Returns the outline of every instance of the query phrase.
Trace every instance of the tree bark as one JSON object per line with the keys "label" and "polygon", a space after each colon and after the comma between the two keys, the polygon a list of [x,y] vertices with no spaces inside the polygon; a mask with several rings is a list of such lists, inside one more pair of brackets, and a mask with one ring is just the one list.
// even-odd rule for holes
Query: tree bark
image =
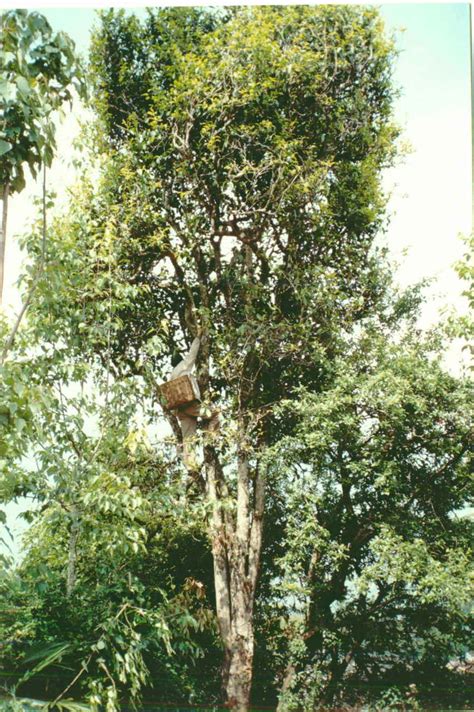
{"label": "tree bark", "polygon": [[281,686],[279,698],[276,712],[286,712],[287,708],[287,701],[286,697],[288,692],[291,688],[294,678],[296,671],[296,669],[293,663],[289,662],[285,670],[283,681]]}
{"label": "tree bark", "polygon": [[252,681],[252,672],[254,649],[253,622],[253,612],[236,611],[234,622],[231,649],[227,652],[229,663],[228,678],[226,688],[226,702],[228,707],[236,712],[247,712],[249,706]]}
{"label": "tree bark", "polygon": [[243,453],[239,453],[236,512],[235,517],[231,517],[224,509],[222,500],[225,496],[226,488],[216,455],[212,448],[208,446],[206,460],[208,495],[212,507],[211,540],[214,563],[214,578],[216,597],[216,611],[224,652],[222,671],[222,687],[228,708],[237,712],[247,712],[250,701],[254,648],[253,615],[255,592],[258,576],[262,536],[264,496],[264,473],[256,473],[254,504],[250,506],[249,485],[250,480],[248,459]]}
{"label": "tree bark", "polygon": [[2,223],[0,239],[0,306],[3,302],[3,292],[5,268],[5,252],[6,244],[7,226],[8,204],[9,189],[11,189],[8,182],[3,186],[2,207]]}
{"label": "tree bark", "polygon": [[77,576],[76,572],[77,552],[77,542],[79,534],[79,518],[77,510],[75,506],[71,513],[71,521],[69,537],[68,558],[66,589],[68,599],[72,594],[76,585],[76,580]]}

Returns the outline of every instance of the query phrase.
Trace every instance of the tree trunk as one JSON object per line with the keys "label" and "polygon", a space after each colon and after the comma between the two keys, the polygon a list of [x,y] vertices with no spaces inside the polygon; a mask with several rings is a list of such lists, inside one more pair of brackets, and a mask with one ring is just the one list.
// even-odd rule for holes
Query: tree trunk
{"label": "tree trunk", "polygon": [[289,662],[286,668],[281,688],[276,712],[286,712],[287,708],[287,694],[291,688],[294,678],[296,672],[296,668],[292,662]]}
{"label": "tree trunk", "polygon": [[9,183],[6,183],[3,188],[3,194],[2,198],[3,202],[2,209],[2,222],[0,240],[0,306],[3,301],[3,292],[5,268],[5,250],[6,246],[7,224],[8,205],[9,187],[10,189]]}
{"label": "tree trunk", "polygon": [[250,615],[243,616],[238,629],[233,632],[231,649],[228,653],[228,677],[226,687],[226,701],[228,707],[236,712],[247,712],[249,706],[252,681],[252,672],[254,648],[253,623],[253,616],[251,612]]}
{"label": "tree trunk", "polygon": [[238,470],[237,511],[234,518],[221,504],[227,493],[226,484],[216,454],[211,447],[206,447],[206,463],[208,494],[212,507],[211,538],[214,566],[214,578],[216,597],[216,611],[224,652],[222,671],[222,685],[227,707],[236,712],[248,712],[252,680],[252,670],[254,650],[253,611],[260,556],[262,536],[264,496],[264,473],[254,473],[255,486],[253,507],[250,503],[249,492],[249,465],[246,457],[239,455]]}
{"label": "tree trunk", "polygon": [[66,592],[68,599],[72,594],[76,584],[77,572],[76,574],[77,551],[77,542],[79,534],[79,521],[77,509],[75,507],[71,513],[71,521],[69,537],[67,574],[66,587]]}
{"label": "tree trunk", "polygon": [[[228,503],[233,498],[215,446],[215,417],[202,425],[204,465],[206,493],[211,512],[208,533],[212,549],[217,619],[224,652],[222,668],[222,687],[228,708],[237,712],[247,712],[250,700],[254,649],[253,616],[254,602],[261,552],[265,490],[265,473],[256,466],[254,471],[250,472],[248,452],[252,449],[247,439],[248,435],[246,418],[240,414],[238,418],[237,496],[235,502],[235,514]],[[208,390],[210,357],[209,346],[209,323],[204,323],[199,330],[200,338],[195,337],[193,343],[197,345],[193,354],[192,364],[199,354],[197,377],[201,394],[205,396]],[[201,278],[200,292],[203,305],[207,307],[206,274],[202,264],[202,257],[198,249],[195,258]],[[191,475],[192,469],[189,457],[184,456],[184,464]]]}

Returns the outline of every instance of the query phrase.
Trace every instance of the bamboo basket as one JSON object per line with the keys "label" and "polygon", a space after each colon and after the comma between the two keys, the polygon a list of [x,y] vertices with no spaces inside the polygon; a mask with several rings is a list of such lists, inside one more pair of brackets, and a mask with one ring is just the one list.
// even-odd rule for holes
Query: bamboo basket
{"label": "bamboo basket", "polygon": [[191,375],[182,375],[182,376],[162,384],[159,388],[165,402],[166,407],[171,410],[181,408],[196,403],[200,403],[200,396],[199,387],[196,378]]}

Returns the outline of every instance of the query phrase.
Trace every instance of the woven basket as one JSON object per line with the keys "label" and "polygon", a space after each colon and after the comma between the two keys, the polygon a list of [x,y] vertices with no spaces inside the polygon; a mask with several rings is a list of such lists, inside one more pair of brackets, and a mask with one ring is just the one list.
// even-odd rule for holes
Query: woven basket
{"label": "woven basket", "polygon": [[169,409],[181,408],[186,405],[200,401],[200,393],[196,378],[191,375],[184,375],[160,385],[160,391],[165,401],[165,405]]}

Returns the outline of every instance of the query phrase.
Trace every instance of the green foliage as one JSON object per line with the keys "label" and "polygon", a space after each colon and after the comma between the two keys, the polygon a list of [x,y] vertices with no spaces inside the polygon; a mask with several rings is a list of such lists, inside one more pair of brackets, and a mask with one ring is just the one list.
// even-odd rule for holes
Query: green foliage
{"label": "green foliage", "polygon": [[2,98],[2,117],[0,123],[0,154],[2,158],[0,173],[0,184],[9,184],[11,193],[22,190],[25,183],[24,171],[27,164],[34,177],[42,164],[51,165],[55,145],[52,112],[60,108],[65,101],[71,101],[74,88],[80,95],[84,95],[84,83],[80,66],[74,54],[74,43],[63,31],[54,34],[48,22],[40,13],[23,10],[9,10],[0,15],[0,29],[2,37],[2,46],[0,52],[0,94]]}
{"label": "green foliage", "polygon": [[[72,224],[58,228],[58,261],[81,257],[66,285],[57,271],[55,246],[52,250],[48,309],[59,329],[66,304],[85,317],[79,322],[91,348],[103,349],[103,314],[111,308],[113,321],[112,356],[115,367],[136,369],[156,339],[161,349],[152,359],[155,370],[167,365],[165,355],[182,350],[199,325],[209,330],[211,357],[217,368],[209,386],[225,399],[234,397],[244,367],[257,382],[248,406],[253,408],[281,397],[275,390],[276,375],[288,391],[303,378],[317,381],[319,376],[303,365],[308,356],[333,347],[342,325],[373,308],[383,291],[370,247],[381,222],[384,199],[380,189],[379,170],[392,161],[395,130],[390,120],[392,98],[389,81],[393,47],[381,37],[379,20],[373,11],[344,8],[266,8],[218,14],[178,9],[153,11],[143,26],[122,13],[106,14],[94,44],[93,60],[100,117],[96,135],[106,153],[100,188],[84,185],[83,209],[74,209]],[[374,55],[378,58],[371,71],[361,71]],[[69,258],[60,247],[66,240],[73,249]],[[252,260],[252,274],[247,274],[246,259]],[[361,87],[351,80],[356,73]]]}
{"label": "green foliage", "polygon": [[463,259],[458,262],[456,266],[456,270],[459,277],[464,283],[465,287],[462,294],[466,301],[467,308],[464,314],[452,315],[447,319],[447,332],[449,336],[461,339],[464,343],[463,349],[470,352],[471,358],[471,362],[468,368],[474,368],[472,363],[474,328],[474,272],[473,259],[474,237],[472,234],[470,237],[463,239],[468,249]]}
{"label": "green foliage", "polygon": [[[192,694],[194,669],[202,656],[200,637],[215,645],[214,622],[203,584],[193,583],[192,566],[176,573],[177,559],[167,562],[167,549],[172,550],[175,542],[185,539],[189,548],[199,531],[187,512],[186,525],[180,503],[180,475],[174,466],[163,458],[167,448],[152,447],[146,427],[150,417],[144,394],[141,400],[135,384],[108,381],[100,370],[66,361],[63,351],[31,352],[27,339],[16,342],[14,358],[4,363],[2,384],[9,403],[21,392],[29,424],[20,430],[10,421],[3,424],[4,443],[12,443],[2,454],[3,477],[1,496],[4,503],[25,495],[33,500],[24,515],[32,523],[25,540],[25,557],[17,570],[5,570],[1,583],[0,631],[4,642],[0,655],[9,688],[37,697],[67,697],[68,685],[78,676],[71,691],[81,699],[88,699],[92,709],[116,710],[123,699],[136,704],[154,674],[171,694]],[[184,680],[179,673],[188,666],[190,673]],[[194,565],[196,581],[203,577]]]}
{"label": "green foliage", "polygon": [[2,712],[35,712],[35,710],[42,712],[48,712],[48,710],[55,709],[59,712],[90,712],[90,706],[71,699],[65,699],[58,701],[53,708],[45,701],[11,695],[7,700],[1,700],[2,708]]}
{"label": "green foliage", "polygon": [[353,342],[345,358],[335,362],[331,386],[318,395],[301,391],[300,402],[284,404],[283,413],[296,412],[299,422],[295,434],[275,447],[275,483],[286,495],[283,555],[279,558],[280,580],[270,608],[281,615],[283,646],[278,654],[295,667],[291,690],[286,696],[286,709],[313,709],[316,703],[357,704],[365,699],[382,702],[378,691],[398,684],[404,690],[416,683],[418,700],[429,705],[447,698],[455,705],[466,702],[460,681],[443,669],[448,661],[466,655],[472,633],[467,612],[472,602],[472,524],[457,514],[472,500],[471,459],[472,385],[449,376],[440,368],[437,338],[424,341],[408,336],[393,343],[372,328]]}
{"label": "green foliage", "polygon": [[[394,51],[375,10],[364,7],[313,7],[151,10],[143,23],[119,10],[104,13],[93,44],[94,103],[98,116],[85,141],[89,152],[66,214],[49,222],[47,259],[26,324],[2,369],[2,501],[32,497],[24,561],[2,575],[0,637],[9,641],[0,652],[0,661],[11,673],[10,688],[34,666],[31,656],[39,650],[63,653],[49,665],[47,685],[39,670],[16,692],[34,697],[87,700],[96,709],[116,710],[157,696],[186,703],[218,703],[221,646],[216,625],[210,527],[212,504],[183,468],[160,410],[157,385],[197,332],[203,338],[197,374],[205,408],[221,407],[221,428],[210,443],[222,469],[222,517],[234,518],[237,507],[236,453],[245,450],[249,465],[249,495],[254,500],[258,473],[267,473],[264,540],[256,604],[255,703],[310,711],[322,705],[366,704],[375,708],[398,704],[465,704],[458,676],[445,668],[448,660],[465,655],[470,633],[467,618],[471,527],[462,513],[469,496],[472,385],[447,374],[440,363],[444,344],[437,333],[424,338],[415,328],[420,289],[396,292],[384,252],[373,245],[385,222],[381,171],[395,159],[391,74]],[[36,229],[24,242],[30,255],[37,255],[41,237]],[[235,423],[247,426],[243,446]]]}

